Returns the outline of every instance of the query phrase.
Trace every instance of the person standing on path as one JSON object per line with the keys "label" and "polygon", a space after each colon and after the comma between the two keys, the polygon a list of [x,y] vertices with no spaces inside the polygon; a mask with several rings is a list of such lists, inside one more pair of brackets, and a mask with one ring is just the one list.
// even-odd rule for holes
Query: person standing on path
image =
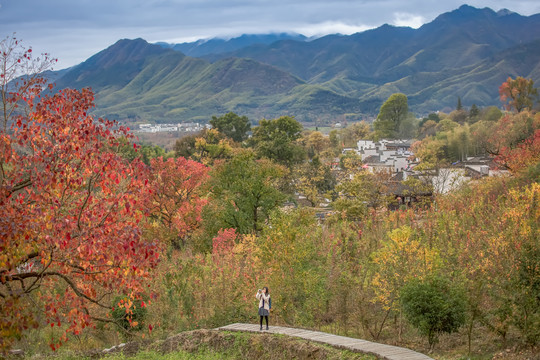
{"label": "person standing on path", "polygon": [[260,317],[260,330],[263,330],[263,317],[265,318],[266,324],[266,330],[269,330],[269,320],[268,320],[270,309],[270,296],[268,287],[264,287],[263,290],[259,289],[255,297],[259,300],[259,305],[258,314]]}

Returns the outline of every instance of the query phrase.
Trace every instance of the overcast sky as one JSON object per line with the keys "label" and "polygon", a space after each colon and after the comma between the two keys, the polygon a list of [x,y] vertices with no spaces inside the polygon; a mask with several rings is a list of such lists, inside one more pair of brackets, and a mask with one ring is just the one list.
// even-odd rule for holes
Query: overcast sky
{"label": "overcast sky", "polygon": [[[434,19],[439,14],[457,9],[464,2],[456,0],[253,0],[0,0],[0,35],[3,39],[15,32],[17,38],[22,39],[24,46],[33,48],[34,52],[47,52],[59,60],[56,70],[77,64],[123,38],[142,38],[150,42],[164,41],[178,43],[204,38],[231,36],[247,33],[256,34],[272,32],[295,32],[310,36],[334,33],[350,34],[379,26],[386,23],[394,25],[417,27]],[[489,7],[496,11],[505,8],[524,15],[540,14],[540,0],[469,0],[467,4],[480,8]]]}

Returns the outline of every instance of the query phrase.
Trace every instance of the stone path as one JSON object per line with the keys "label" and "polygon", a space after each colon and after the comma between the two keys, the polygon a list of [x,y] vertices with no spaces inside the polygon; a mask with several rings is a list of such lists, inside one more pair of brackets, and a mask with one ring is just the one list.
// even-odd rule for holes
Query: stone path
{"label": "stone path", "polygon": [[217,330],[234,331],[281,334],[298,337],[304,339],[326,344],[336,347],[358,352],[374,355],[382,359],[393,360],[434,360],[423,354],[404,348],[388,345],[376,343],[364,340],[334,335],[327,333],[315,331],[277,326],[270,326],[269,330],[259,331],[259,324],[250,324],[236,323],[218,328]]}

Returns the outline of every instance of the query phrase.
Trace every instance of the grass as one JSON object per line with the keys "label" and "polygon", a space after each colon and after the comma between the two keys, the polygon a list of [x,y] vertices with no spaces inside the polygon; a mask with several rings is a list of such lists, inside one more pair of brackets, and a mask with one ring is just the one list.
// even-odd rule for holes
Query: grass
{"label": "grass", "polygon": [[[263,360],[287,360],[292,358],[299,359],[331,359],[374,360],[376,357],[346,350],[337,349],[333,347],[283,335],[242,333],[238,332],[229,332],[210,330],[197,330],[182,333],[154,343],[138,346],[126,346],[123,353],[108,354],[102,359],[113,360],[147,360],[160,360],[235,359],[257,358]],[[77,354],[65,351],[53,357],[57,360],[70,360],[95,358],[95,356]]]}
{"label": "grass", "polygon": [[[187,360],[210,359],[208,360],[217,359],[227,359],[222,353],[206,350],[194,353],[182,350],[165,354],[154,351],[143,351],[138,353],[134,356],[130,356],[123,354],[118,354],[108,355],[102,358],[108,360],[123,360],[127,359],[134,360]],[[55,359],[62,360],[80,360],[91,359],[88,357],[82,357],[79,355],[67,355],[63,356],[61,355]]]}

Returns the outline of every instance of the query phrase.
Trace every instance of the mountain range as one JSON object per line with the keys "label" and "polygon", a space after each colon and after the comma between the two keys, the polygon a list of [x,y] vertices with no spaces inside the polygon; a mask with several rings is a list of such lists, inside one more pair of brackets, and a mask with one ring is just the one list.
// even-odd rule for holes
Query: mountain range
{"label": "mountain range", "polygon": [[402,92],[408,96],[410,109],[418,115],[455,107],[459,96],[464,106],[499,106],[498,87],[508,77],[524,76],[540,82],[540,14],[525,17],[507,10],[496,12],[488,8],[480,9],[464,5],[458,9],[445,13],[417,29],[384,25],[378,28],[351,35],[329,35],[314,40],[295,34],[246,35],[228,40],[214,39],[181,44],[151,44],[142,39],[121,40],[75,67],[53,74],[58,88],[80,88],[90,86],[96,94],[96,114],[129,123],[144,122],[180,122],[193,121],[206,122],[213,116],[231,111],[248,116],[254,123],[262,118],[273,118],[282,115],[293,115],[300,121],[321,124],[346,119],[354,120],[375,116],[383,102],[393,93]]}

